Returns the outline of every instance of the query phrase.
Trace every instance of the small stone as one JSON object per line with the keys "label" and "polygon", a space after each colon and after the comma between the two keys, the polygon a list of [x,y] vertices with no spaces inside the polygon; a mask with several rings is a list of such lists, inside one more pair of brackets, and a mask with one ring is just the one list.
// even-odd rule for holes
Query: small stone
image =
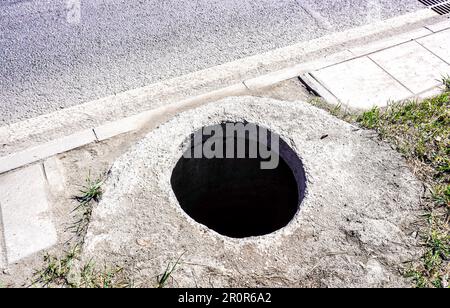
{"label": "small stone", "polygon": [[143,238],[141,238],[136,240],[137,244],[142,247],[149,248],[151,245],[151,243],[149,239]]}

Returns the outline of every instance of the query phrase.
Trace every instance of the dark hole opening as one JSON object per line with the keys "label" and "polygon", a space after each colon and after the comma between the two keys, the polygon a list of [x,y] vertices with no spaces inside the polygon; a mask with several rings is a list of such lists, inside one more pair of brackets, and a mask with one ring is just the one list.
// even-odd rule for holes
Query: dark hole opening
{"label": "dark hole opening", "polygon": [[[249,134],[244,136],[247,149],[245,158],[191,158],[181,157],[173,171],[171,179],[172,188],[183,210],[196,221],[225,236],[236,238],[241,238],[265,235],[276,231],[286,226],[296,214],[304,195],[305,187],[305,177],[303,167],[299,158],[289,146],[280,138],[279,148],[276,152],[272,150],[272,155],[279,155],[279,164],[275,169],[261,170],[261,162],[268,160],[262,158],[259,152],[256,158],[249,158]],[[219,139],[226,151],[230,136]],[[207,137],[203,136],[202,144],[214,136]],[[233,135],[234,142],[239,141],[239,136]],[[197,132],[191,136],[191,145],[195,134],[201,132]],[[274,133],[269,132],[269,140]],[[193,152],[192,147],[187,150]]]}

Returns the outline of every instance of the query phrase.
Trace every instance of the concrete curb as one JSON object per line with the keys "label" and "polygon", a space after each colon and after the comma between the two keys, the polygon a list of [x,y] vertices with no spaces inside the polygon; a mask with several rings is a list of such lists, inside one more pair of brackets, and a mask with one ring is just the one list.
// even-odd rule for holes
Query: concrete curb
{"label": "concrete curb", "polygon": [[[339,44],[344,44],[350,40],[359,39],[391,29],[422,21],[431,19],[437,15],[429,10],[423,10],[418,12],[375,24],[354,29],[308,42],[298,44],[260,55],[240,60],[163,82],[98,100],[0,128],[0,143],[3,147],[0,151],[0,174],[19,168],[40,160],[95,142],[106,140],[118,135],[139,130],[153,119],[165,116],[169,116],[188,109],[229,96],[249,95],[253,91],[271,86],[283,81],[303,75],[310,71],[346,61],[356,57],[350,49],[332,54],[319,60],[298,64],[297,59],[316,51]],[[425,35],[432,32],[423,28],[409,34],[401,33],[401,38],[393,39],[396,44],[419,37],[419,33]],[[285,68],[268,73],[266,72],[281,66]],[[136,109],[140,112],[131,115],[129,110]],[[65,136],[60,138],[61,130]]]}

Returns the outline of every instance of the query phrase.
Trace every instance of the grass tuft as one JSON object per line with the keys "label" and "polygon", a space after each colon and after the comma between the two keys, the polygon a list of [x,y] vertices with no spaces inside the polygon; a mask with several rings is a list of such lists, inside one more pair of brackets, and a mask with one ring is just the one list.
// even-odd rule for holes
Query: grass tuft
{"label": "grass tuft", "polygon": [[442,78],[442,82],[445,88],[445,91],[450,92],[450,76],[448,75]]}
{"label": "grass tuft", "polygon": [[82,188],[80,191],[80,195],[78,196],[74,196],[73,198],[77,201],[82,204],[87,203],[94,201],[98,202],[102,194],[102,190],[101,187],[104,181],[102,179],[92,180],[90,174],[86,180],[86,183]]}
{"label": "grass tuft", "polygon": [[180,263],[181,259],[184,254],[184,253],[174,262],[169,262],[163,274],[157,276],[157,288],[164,288],[167,284],[172,275],[175,271],[177,267]]}
{"label": "grass tuft", "polygon": [[[96,180],[92,180],[89,174],[85,184],[80,191],[80,195],[72,198],[79,203],[73,211],[78,213],[81,217],[68,228],[76,234],[77,238],[77,242],[74,247],[61,258],[47,255],[43,258],[46,264],[43,269],[35,273],[35,277],[32,286],[53,287],[86,288],[124,288],[132,285],[120,267],[98,269],[94,263],[90,262],[79,269],[74,267],[75,261],[79,258],[80,252],[80,248],[84,241],[84,237],[91,219],[92,211],[92,203],[100,200],[102,193],[101,187],[104,181],[100,179]],[[79,276],[79,279],[69,279],[71,274],[75,276]]]}
{"label": "grass tuft", "polygon": [[81,276],[80,283],[77,287],[86,288],[127,288],[132,285],[128,279],[125,276],[121,267],[107,268],[106,267],[102,270],[98,270],[94,263],[90,262],[81,268],[80,278]]}
{"label": "grass tuft", "polygon": [[53,256],[47,255],[44,258],[46,265],[42,270],[35,273],[35,279],[33,285],[37,284],[44,287],[58,285],[70,285],[68,277],[73,265],[75,259],[79,252],[79,247],[75,246],[73,249],[66,253],[65,257],[59,258]]}
{"label": "grass tuft", "polygon": [[364,113],[360,116],[359,116],[357,120],[360,124],[366,128],[371,129],[376,128],[380,122],[380,109],[377,107],[373,107],[371,110]]}
{"label": "grass tuft", "polygon": [[79,218],[67,229],[72,231],[83,242],[88,227],[91,219],[92,213],[92,201],[98,202],[102,195],[102,190],[101,186],[103,185],[104,181],[103,179],[92,180],[90,174],[86,180],[86,184],[81,188],[79,196],[75,196],[72,198],[79,203],[77,207],[72,211],[79,213]]}

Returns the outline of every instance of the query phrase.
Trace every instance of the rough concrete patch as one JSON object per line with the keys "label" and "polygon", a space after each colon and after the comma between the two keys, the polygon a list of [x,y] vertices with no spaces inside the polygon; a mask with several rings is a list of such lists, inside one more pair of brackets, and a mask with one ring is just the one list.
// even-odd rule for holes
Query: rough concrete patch
{"label": "rough concrete patch", "polygon": [[[415,228],[413,224],[420,209],[421,185],[409,171],[401,156],[383,143],[379,143],[367,133],[333,117],[322,110],[301,102],[290,102],[251,97],[226,99],[182,114],[151,132],[114,164],[105,188],[104,198],[94,211],[83,254],[83,260],[94,259],[98,264],[114,262],[135,270],[134,280],[151,284],[154,277],[163,272],[169,262],[185,252],[180,268],[175,274],[175,286],[206,287],[247,286],[260,287],[265,286],[392,287],[409,285],[398,270],[401,263],[415,258],[421,251],[412,235]],[[170,185],[171,172],[183,152],[183,143],[190,134],[202,127],[228,121],[245,121],[270,129],[281,136],[295,151],[302,160],[307,175],[307,193],[299,212],[287,227],[270,235],[240,240],[224,237],[195,222],[181,210]]]}

